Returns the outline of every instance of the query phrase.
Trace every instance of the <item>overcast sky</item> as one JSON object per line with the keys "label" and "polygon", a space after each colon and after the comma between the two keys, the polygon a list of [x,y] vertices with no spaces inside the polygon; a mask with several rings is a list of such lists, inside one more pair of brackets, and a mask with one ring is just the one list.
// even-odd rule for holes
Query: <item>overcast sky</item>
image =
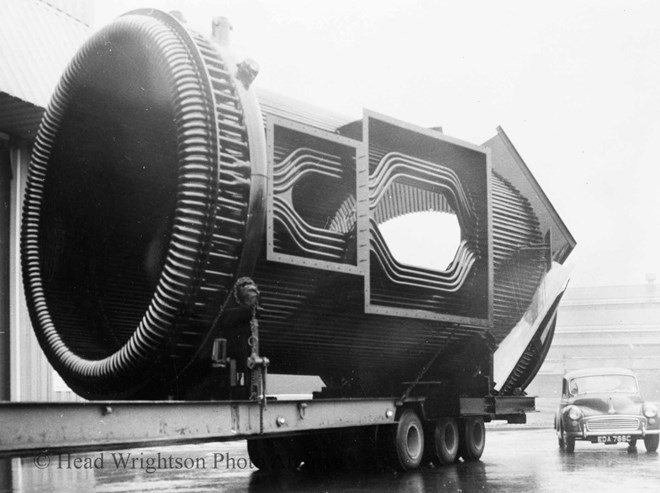
{"label": "overcast sky", "polygon": [[233,24],[232,43],[239,54],[258,60],[261,67],[257,86],[359,118],[364,107],[425,127],[442,126],[446,134],[479,144],[490,138],[501,124],[579,243],[569,260],[574,266],[572,285],[630,284],[643,283],[648,272],[660,275],[660,208],[658,147],[660,134],[660,1],[534,2],[475,2],[335,0],[331,2],[230,0],[226,1],[117,0],[96,5],[96,28],[124,12],[141,6],[182,11],[193,28],[208,35],[213,16],[227,16]]}

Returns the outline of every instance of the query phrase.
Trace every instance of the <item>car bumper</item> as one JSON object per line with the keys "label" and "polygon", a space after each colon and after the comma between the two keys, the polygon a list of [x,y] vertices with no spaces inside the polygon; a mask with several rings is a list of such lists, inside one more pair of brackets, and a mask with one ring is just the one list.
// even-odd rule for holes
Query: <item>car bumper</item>
{"label": "car bumper", "polygon": [[584,418],[578,421],[573,421],[565,427],[566,435],[572,437],[586,439],[593,437],[604,436],[628,436],[638,438],[642,438],[648,435],[660,435],[660,429],[658,422],[658,418],[653,418],[650,424],[648,419],[642,416],[627,416],[618,415],[614,416],[599,416]]}
{"label": "car bumper", "polygon": [[587,439],[591,437],[604,436],[613,436],[624,435],[638,438],[642,438],[649,435],[660,435],[660,430],[647,430],[625,431],[613,429],[611,430],[604,430],[596,432],[578,431],[567,431],[566,435],[570,437],[581,438]]}

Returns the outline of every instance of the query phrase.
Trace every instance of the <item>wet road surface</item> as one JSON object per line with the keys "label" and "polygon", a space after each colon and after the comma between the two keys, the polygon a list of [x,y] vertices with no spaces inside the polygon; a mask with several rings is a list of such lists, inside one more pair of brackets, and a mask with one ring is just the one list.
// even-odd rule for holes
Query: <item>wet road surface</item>
{"label": "wet road surface", "polygon": [[574,455],[559,452],[552,429],[532,429],[505,427],[488,429],[486,449],[481,461],[451,465],[438,468],[429,467],[410,473],[383,472],[379,473],[334,471],[322,473],[289,473],[277,475],[258,473],[249,463],[244,442],[207,444],[68,454],[35,455],[28,457],[0,460],[0,491],[40,493],[67,492],[156,492],[259,491],[424,492],[428,491],[491,492],[656,492],[660,491],[660,460],[657,453],[647,453],[642,444],[632,451],[624,445],[596,445],[578,441]]}

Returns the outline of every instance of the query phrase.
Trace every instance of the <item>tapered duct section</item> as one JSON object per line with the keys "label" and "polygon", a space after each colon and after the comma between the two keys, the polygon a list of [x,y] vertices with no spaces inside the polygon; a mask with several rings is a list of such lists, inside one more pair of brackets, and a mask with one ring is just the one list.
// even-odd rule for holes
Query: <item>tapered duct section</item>
{"label": "tapered duct section", "polygon": [[22,248],[25,287],[37,337],[52,364],[75,390],[84,395],[162,396],[170,381],[190,365],[234,280],[245,234],[251,187],[250,152],[241,104],[229,71],[216,49],[201,38],[189,33],[170,16],[150,11],[125,15],[93,36],[71,62],[54,95],[39,132],[30,169],[23,217]]}

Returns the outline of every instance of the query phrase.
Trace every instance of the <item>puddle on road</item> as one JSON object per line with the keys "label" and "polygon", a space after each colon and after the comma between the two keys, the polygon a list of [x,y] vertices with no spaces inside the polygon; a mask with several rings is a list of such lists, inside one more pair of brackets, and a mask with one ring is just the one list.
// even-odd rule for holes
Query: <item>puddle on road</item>
{"label": "puddle on road", "polygon": [[599,491],[604,492],[657,492],[660,484],[660,459],[657,453],[646,453],[642,444],[635,452],[622,445],[607,446],[578,443],[574,454],[566,454],[559,451],[552,429],[536,430],[488,430],[486,449],[481,461],[438,467],[428,467],[409,473],[374,473],[333,471],[321,473],[291,473],[276,475],[259,473],[249,462],[244,442],[236,442],[72,454],[33,455],[29,457],[0,459],[0,492],[24,493],[91,492],[145,492],[264,491],[418,492],[445,491],[504,493]]}

